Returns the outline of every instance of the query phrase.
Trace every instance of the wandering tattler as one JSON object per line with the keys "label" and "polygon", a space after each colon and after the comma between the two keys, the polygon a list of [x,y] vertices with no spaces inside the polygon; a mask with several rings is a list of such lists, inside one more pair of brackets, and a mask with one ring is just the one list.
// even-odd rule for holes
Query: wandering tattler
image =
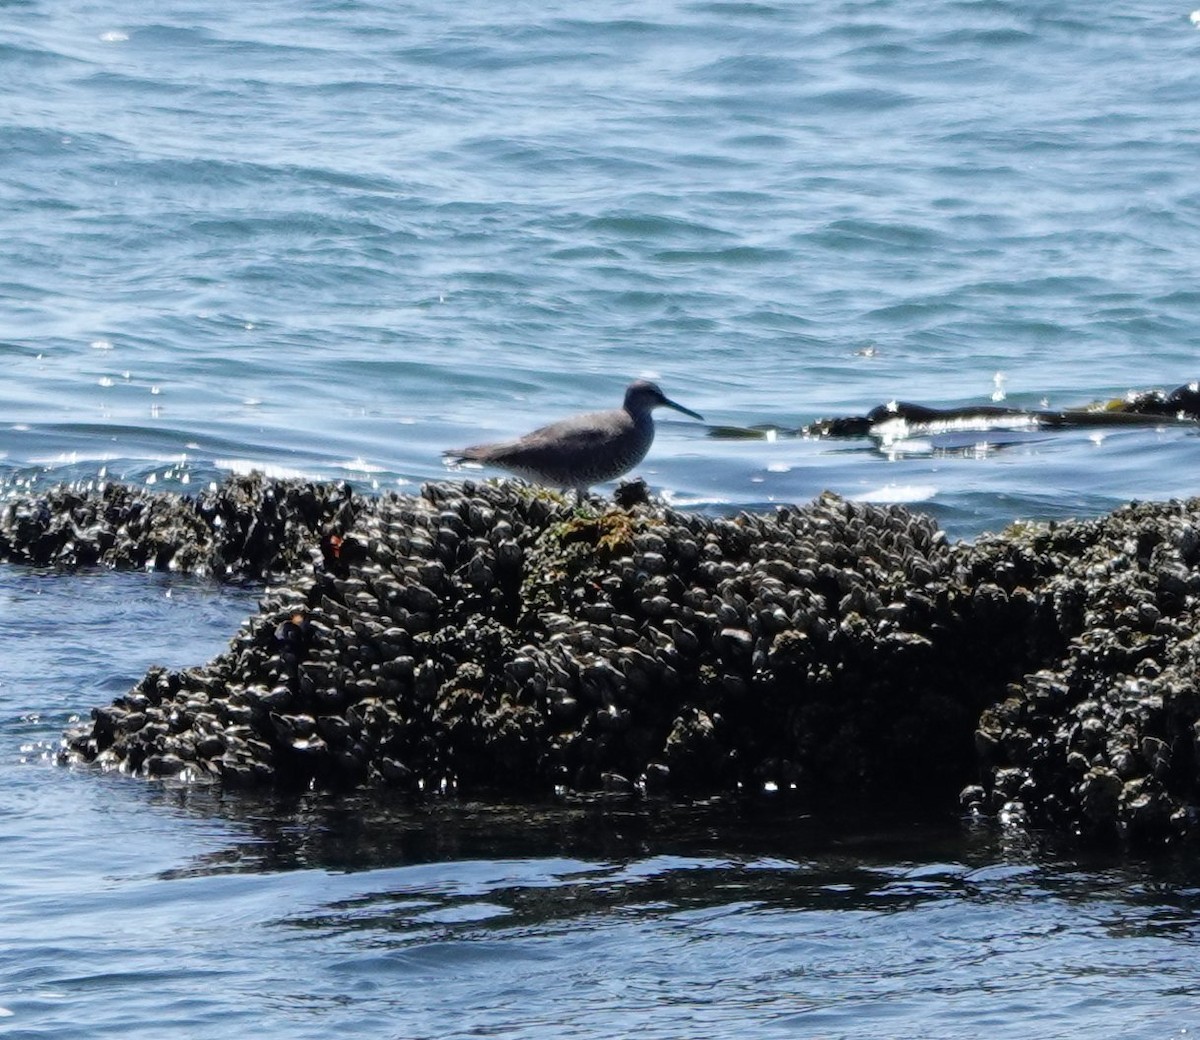
{"label": "wandering tattler", "polygon": [[478,445],[443,453],[448,459],[460,462],[476,462],[501,468],[532,482],[575,491],[580,502],[590,486],[612,480],[630,471],[645,457],[653,441],[655,429],[651,411],[657,407],[668,407],[702,421],[701,415],[668,399],[656,384],[639,379],[627,387],[622,408],[576,415],[537,429],[516,440]]}

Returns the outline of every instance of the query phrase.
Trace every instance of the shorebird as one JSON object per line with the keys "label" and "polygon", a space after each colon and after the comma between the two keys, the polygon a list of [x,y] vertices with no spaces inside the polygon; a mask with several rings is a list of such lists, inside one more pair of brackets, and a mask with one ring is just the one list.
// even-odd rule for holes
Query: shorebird
{"label": "shorebird", "polygon": [[622,408],[576,415],[537,429],[515,440],[473,446],[443,453],[451,461],[480,463],[501,468],[531,482],[575,491],[580,503],[590,486],[615,479],[630,471],[645,457],[654,439],[655,430],[652,412],[656,407],[668,407],[703,422],[701,415],[667,398],[656,384],[639,379],[627,387]]}

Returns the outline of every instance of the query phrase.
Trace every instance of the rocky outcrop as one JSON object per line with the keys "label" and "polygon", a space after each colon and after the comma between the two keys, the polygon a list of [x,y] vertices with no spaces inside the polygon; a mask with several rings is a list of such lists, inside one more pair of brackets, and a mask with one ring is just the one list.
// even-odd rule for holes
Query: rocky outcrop
{"label": "rocky outcrop", "polygon": [[1195,661],[1200,597],[1200,501],[1130,506],[1098,520],[1015,527],[971,545],[950,545],[930,519],[904,510],[851,503],[831,495],[769,516],[706,517],[627,497],[625,507],[575,508],[557,495],[512,484],[428,485],[419,496],[359,497],[345,489],[247,479],[180,500],[112,488],[13,501],[0,516],[0,552],[17,559],[145,565],[276,576],[255,616],[215,661],[176,673],[156,669],[69,739],[67,755],[146,775],[247,784],[363,786],[545,793],[553,790],[700,793],[785,789],[852,800],[907,795],[946,803],[960,790],[967,809],[1098,838],[1161,842],[1196,832],[1199,702]]}
{"label": "rocky outcrop", "polygon": [[194,496],[155,492],[111,482],[54,487],[42,492],[0,501],[0,559],[40,566],[106,566],[120,568],[150,568],[217,577],[262,578],[309,564],[311,551],[325,531],[349,526],[364,500],[354,498],[347,485],[292,481],[273,481],[254,474],[214,484]]}
{"label": "rocky outcrop", "polygon": [[1029,674],[1009,686],[1003,699],[983,712],[976,736],[983,782],[962,792],[965,805],[1027,816],[1032,822],[1087,836],[1157,842],[1196,832],[1200,786],[1200,500],[1181,503],[1129,505],[1102,519],[1011,532],[962,550],[977,576],[997,580],[999,597],[1031,588],[1042,607],[1052,609],[1063,645],[1060,655],[1031,657]]}
{"label": "rocky outcrop", "polygon": [[968,660],[981,656],[961,641],[970,627],[951,587],[954,555],[931,520],[900,510],[853,505],[832,496],[770,517],[709,518],[648,504],[602,512],[578,512],[557,496],[517,486],[428,485],[419,498],[386,497],[363,504],[333,551],[268,591],[257,619],[209,666],[177,673],[153,672],[71,743],[83,756],[155,775],[187,773],[224,782],[525,789],[646,788],[679,792],[830,785],[848,795],[943,788],[970,767],[972,732],[980,711],[1018,674],[999,669],[990,685],[966,690],[955,679]]}

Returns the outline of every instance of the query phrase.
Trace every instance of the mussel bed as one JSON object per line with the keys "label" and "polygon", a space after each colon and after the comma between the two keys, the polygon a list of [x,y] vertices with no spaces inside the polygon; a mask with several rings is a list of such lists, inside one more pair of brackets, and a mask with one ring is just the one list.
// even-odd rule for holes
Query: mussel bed
{"label": "mussel bed", "polygon": [[556,494],[509,482],[429,484],[416,496],[359,494],[344,485],[272,480],[251,474],[185,497],[112,484],[18,496],[0,506],[0,558],[43,565],[153,567],[267,582],[259,610],[212,662],[178,671],[155,668],[65,740],[63,757],[144,775],[228,784],[342,788],[378,785],[421,791],[694,795],[770,791],[851,800],[909,797],[936,804],[958,798],[966,811],[1093,838],[1161,844],[1198,832],[1200,500],[1128,505],[1100,519],[1019,525],[971,543],[951,544],[932,519],[906,509],[855,503],[827,493],[808,505],[728,518],[678,511],[634,493],[620,507],[594,500],[582,510]]}

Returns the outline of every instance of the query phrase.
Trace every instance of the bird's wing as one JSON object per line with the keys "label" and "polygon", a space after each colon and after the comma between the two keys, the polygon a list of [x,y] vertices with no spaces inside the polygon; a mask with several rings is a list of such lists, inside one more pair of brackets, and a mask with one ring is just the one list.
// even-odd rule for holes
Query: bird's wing
{"label": "bird's wing", "polygon": [[582,449],[609,441],[621,429],[614,424],[610,413],[600,412],[573,416],[541,427],[512,443],[516,445],[560,445],[565,448]]}
{"label": "bird's wing", "polygon": [[563,456],[581,456],[591,452],[601,452],[620,431],[619,419],[623,418],[604,411],[573,416],[538,428],[520,438],[507,441],[475,445],[443,453],[449,458],[465,461],[504,463],[516,463],[549,458],[559,459]]}

